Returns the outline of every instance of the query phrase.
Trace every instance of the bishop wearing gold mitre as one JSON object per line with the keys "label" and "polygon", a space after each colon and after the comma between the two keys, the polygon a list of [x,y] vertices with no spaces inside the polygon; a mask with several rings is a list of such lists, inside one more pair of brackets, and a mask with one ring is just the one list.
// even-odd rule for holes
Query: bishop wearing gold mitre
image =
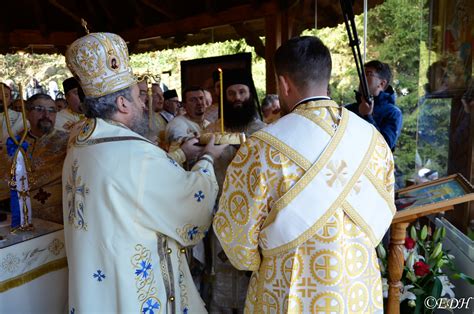
{"label": "bishop wearing gold mitre", "polygon": [[319,38],[304,36],[291,39],[278,48],[274,60],[279,86],[279,96],[285,116],[272,124],[252,134],[246,143],[242,145],[228,168],[217,213],[213,223],[215,232],[232,264],[238,269],[253,271],[246,299],[245,310],[249,313],[366,313],[383,312],[382,282],[375,249],[388,228],[395,212],[394,199],[394,165],[391,151],[383,137],[374,127],[344,108],[340,107],[326,95],[331,72],[331,55]]}
{"label": "bishop wearing gold mitre", "polygon": [[194,284],[186,260],[186,247],[193,245],[202,239],[211,223],[212,209],[218,189],[212,165],[224,148],[208,144],[190,172],[185,171],[161,149],[144,137],[148,130],[148,119],[143,101],[139,99],[139,89],[131,68],[126,43],[117,35],[109,33],[91,33],[73,42],[67,50],[66,61],[71,72],[78,78],[85,95],[84,107],[87,118],[78,128],[74,128],[69,139],[69,146],[63,169],[63,205],[65,238],[69,270],[69,311],[81,313],[103,312],[118,313],[205,313],[204,305]]}

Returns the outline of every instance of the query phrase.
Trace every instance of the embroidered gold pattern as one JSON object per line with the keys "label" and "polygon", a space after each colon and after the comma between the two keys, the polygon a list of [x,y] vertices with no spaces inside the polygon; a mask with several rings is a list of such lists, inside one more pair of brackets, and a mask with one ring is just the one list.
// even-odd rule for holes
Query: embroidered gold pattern
{"label": "embroidered gold pattern", "polygon": [[342,186],[346,183],[347,179],[348,172],[347,171],[347,163],[343,160],[338,163],[335,161],[330,161],[326,167],[327,173],[326,171],[326,175],[328,178],[326,182],[330,188],[331,187],[336,183],[337,184],[338,183]]}
{"label": "embroidered gold pattern", "polygon": [[[225,238],[223,245],[231,261],[242,269],[254,270],[249,286],[245,307],[247,313],[288,312],[297,312],[304,313],[332,311],[337,313],[349,311],[349,303],[345,303],[344,298],[352,287],[351,292],[364,294],[363,290],[351,285],[354,280],[365,286],[369,300],[364,312],[381,312],[382,309],[377,301],[381,300],[381,284],[376,255],[371,239],[348,213],[344,205],[345,196],[337,200],[318,221],[311,228],[310,234],[299,236],[298,241],[269,254],[261,247],[268,247],[266,234],[259,229],[269,210],[274,210],[276,202],[303,176],[311,166],[306,169],[284,154],[257,137],[251,137],[246,148],[246,153],[238,158],[248,160],[236,168],[232,167],[230,172],[241,171],[238,175],[241,179],[228,182],[219,207],[227,210],[218,212],[215,218],[214,227],[220,239]],[[262,185],[273,186],[278,188],[268,189],[264,199],[253,199],[247,185],[249,171],[251,165],[256,160],[262,163],[259,179]],[[236,222],[228,207],[230,195],[236,191],[244,192],[238,197],[246,199],[248,220],[244,225],[240,214]],[[334,114],[329,114],[327,108],[314,108],[314,114],[330,127],[339,109],[330,107]],[[379,136],[374,136],[362,161],[363,165],[374,158],[374,147],[379,148]],[[342,192],[346,195],[354,192],[363,170],[362,167],[357,169],[353,178],[346,179],[355,187]],[[365,304],[356,303],[350,304],[362,309]],[[258,234],[259,246],[256,245],[254,233]],[[350,283],[347,278],[349,274],[354,276]],[[345,121],[341,121],[340,130]],[[310,205],[307,210],[314,210]],[[306,108],[304,103],[300,108]],[[343,109],[343,115],[348,113]]]}
{"label": "embroidered gold pattern", "polygon": [[234,191],[229,197],[228,201],[228,205],[227,205],[230,210],[231,216],[234,221],[242,225],[246,224],[249,218],[248,209],[248,204],[246,196],[243,192],[239,191]]}
{"label": "embroidered gold pattern", "polygon": [[[284,245],[268,250],[262,250],[262,254],[265,256],[275,255],[281,252],[287,251],[304,242],[311,238],[314,234],[334,212],[341,204],[345,199],[347,195],[352,189],[355,182],[360,176],[364,170],[373,152],[376,140],[375,134],[374,132],[369,147],[359,166],[350,180],[346,187],[331,206],[321,218],[310,228],[304,232],[296,239]],[[304,176],[298,183],[302,181],[302,186],[297,187],[302,190],[309,182],[303,181]],[[344,128],[344,119],[335,136]],[[308,172],[314,169],[314,165]],[[297,185],[295,185],[291,191],[294,190]],[[329,158],[330,154],[328,154],[327,158]],[[291,198],[296,197],[292,195]],[[315,165],[320,161],[318,160]],[[284,195],[285,197],[288,193]]]}
{"label": "embroidered gold pattern", "polygon": [[176,231],[183,241],[185,243],[189,244],[196,243],[203,238],[209,226],[198,226],[191,224],[186,224],[181,228],[177,228]]}
{"label": "embroidered gold pattern", "polygon": [[86,196],[89,192],[89,188],[82,181],[81,176],[78,176],[78,161],[77,159],[73,162],[71,174],[68,179],[66,184],[65,189],[67,196],[67,205],[69,213],[68,216],[68,223],[73,226],[77,229],[85,231],[87,230],[87,226],[85,206],[85,200]]}
{"label": "embroidered gold pattern", "polygon": [[161,303],[157,296],[156,282],[154,276],[154,271],[152,263],[151,254],[150,250],[138,243],[135,247],[136,253],[131,258],[131,263],[135,276],[135,282],[138,300],[141,304],[140,313],[144,313],[144,308],[148,306],[154,306],[158,303],[158,308],[155,308],[157,313],[161,313]]}
{"label": "embroidered gold pattern", "polygon": [[312,256],[310,264],[310,269],[313,276],[318,282],[325,285],[330,286],[338,284],[342,277],[342,265],[343,261],[341,257],[338,252],[329,250],[321,250]]}
{"label": "embroidered gold pattern", "polygon": [[214,220],[214,228],[217,234],[219,234],[221,242],[227,243],[231,243],[233,238],[233,232],[232,225],[231,225],[227,216],[219,212],[215,215]]}
{"label": "embroidered gold pattern", "polygon": [[348,310],[352,313],[365,313],[368,305],[369,295],[367,287],[363,284],[359,282],[355,282],[349,289],[348,294]]}
{"label": "embroidered gold pattern", "polygon": [[[288,145],[282,142],[268,133],[264,131],[258,131],[251,136],[255,137],[275,148],[277,150],[287,155],[289,159],[290,159],[301,167],[306,170],[311,167],[311,163],[305,158]],[[267,158],[267,162],[270,164],[274,163],[270,156]]]}
{"label": "embroidered gold pattern", "polygon": [[48,246],[48,251],[49,251],[55,255],[59,255],[64,247],[64,243],[61,240],[57,239],[53,239]]}
{"label": "embroidered gold pattern", "polygon": [[326,149],[324,151],[319,158],[308,170],[297,183],[284,195],[275,203],[273,208],[266,220],[263,227],[265,227],[272,223],[276,217],[279,211],[288,205],[315,177],[333,154],[338,145],[341,140],[347,126],[348,122],[348,115],[345,115],[342,120],[340,126]]}
{"label": "embroidered gold pattern", "polygon": [[344,300],[341,295],[333,292],[324,292],[319,294],[312,300],[311,305],[311,313],[345,313]]}

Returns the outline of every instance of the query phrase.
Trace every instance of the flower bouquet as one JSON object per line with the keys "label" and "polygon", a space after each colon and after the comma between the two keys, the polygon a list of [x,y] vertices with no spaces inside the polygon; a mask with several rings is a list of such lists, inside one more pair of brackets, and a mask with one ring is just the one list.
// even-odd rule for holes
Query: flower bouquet
{"label": "flower bouquet", "polygon": [[[456,279],[462,278],[474,285],[474,279],[464,274],[457,271],[454,262],[455,257],[447,252],[443,251],[442,242],[447,232],[444,227],[433,230],[425,224],[422,228],[411,227],[409,234],[406,238],[403,250],[405,263],[403,273],[401,280],[403,286],[400,299],[400,313],[432,313],[434,309],[426,309],[424,302],[427,297],[432,297],[436,299],[445,298],[451,299],[455,297],[453,289],[454,287],[449,278]],[[387,256],[386,251],[382,244],[378,245],[377,250],[382,277],[384,299],[388,297],[388,279]],[[445,273],[444,270],[450,270],[450,277]]]}

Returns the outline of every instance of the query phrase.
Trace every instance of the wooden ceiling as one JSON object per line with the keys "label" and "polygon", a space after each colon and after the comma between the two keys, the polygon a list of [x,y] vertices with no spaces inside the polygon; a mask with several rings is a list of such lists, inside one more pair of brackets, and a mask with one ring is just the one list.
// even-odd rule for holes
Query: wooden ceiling
{"label": "wooden ceiling", "polygon": [[[259,38],[265,35],[265,19],[288,11],[295,34],[304,29],[314,27],[315,6],[317,2],[317,19],[318,27],[334,26],[343,21],[338,0],[333,0],[160,0],[11,0],[2,2],[2,16],[0,20],[0,53],[10,53],[21,51],[32,53],[64,53],[68,45],[85,33],[81,23],[82,18],[87,21],[89,30],[93,32],[112,32],[120,34],[128,43],[131,53],[136,53],[233,39],[244,38],[253,45],[258,44]],[[356,14],[362,12],[363,0],[355,0],[354,9]],[[384,0],[369,0],[369,8],[380,3]]]}

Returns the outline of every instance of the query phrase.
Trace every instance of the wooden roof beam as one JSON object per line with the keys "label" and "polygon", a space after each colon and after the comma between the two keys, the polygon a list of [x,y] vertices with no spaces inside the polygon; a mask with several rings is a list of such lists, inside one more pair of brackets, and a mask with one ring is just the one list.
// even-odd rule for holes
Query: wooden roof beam
{"label": "wooden roof beam", "polygon": [[214,0],[205,0],[205,1],[206,12],[209,12],[211,14],[215,14],[216,12],[216,1]]}
{"label": "wooden roof beam", "polygon": [[141,39],[151,38],[159,36],[166,37],[174,36],[177,34],[182,33],[186,34],[199,32],[201,29],[243,22],[242,21],[243,17],[247,20],[252,20],[275,14],[279,12],[278,4],[272,2],[268,2],[263,4],[256,10],[254,6],[250,5],[245,5],[239,6],[226,10],[218,12],[214,15],[207,13],[170,22],[161,23],[153,26],[121,32],[120,34],[126,41],[135,41]]}
{"label": "wooden roof beam", "polygon": [[61,4],[56,0],[49,0],[49,3],[57,8],[62,12],[67,15],[75,21],[81,25],[81,17],[78,16],[70,10]]}
{"label": "wooden roof beam", "polygon": [[34,30],[16,30],[10,33],[7,40],[10,47],[24,47],[28,45],[49,45],[53,44],[56,46],[65,46],[69,45],[78,38],[81,36],[75,32],[52,32],[47,35],[49,36],[43,36],[40,31]]}
{"label": "wooden roof beam", "polygon": [[115,24],[114,22],[116,19],[109,9],[108,7],[108,3],[104,2],[104,0],[98,0],[100,7],[103,11],[105,15],[106,19],[105,18],[106,22],[107,31],[113,31],[114,29]]}
{"label": "wooden roof beam", "polygon": [[47,36],[48,34],[47,26],[45,21],[44,12],[40,2],[40,0],[35,0],[33,5],[34,7],[35,16],[37,23],[39,26],[40,31],[43,36]]}
{"label": "wooden roof beam", "polygon": [[[103,28],[101,26],[102,18],[98,18],[97,11],[97,7],[95,1],[93,4],[93,0],[83,0],[81,1],[82,5],[80,7],[82,8],[82,12],[84,20],[88,23],[88,28],[90,32],[94,32]],[[94,22],[94,27],[92,27],[89,23],[90,21]]]}
{"label": "wooden roof beam", "polygon": [[164,8],[163,6],[149,0],[141,0],[141,2],[155,11],[163,15],[172,20],[173,20],[177,17],[176,14],[175,14],[168,9]]}

